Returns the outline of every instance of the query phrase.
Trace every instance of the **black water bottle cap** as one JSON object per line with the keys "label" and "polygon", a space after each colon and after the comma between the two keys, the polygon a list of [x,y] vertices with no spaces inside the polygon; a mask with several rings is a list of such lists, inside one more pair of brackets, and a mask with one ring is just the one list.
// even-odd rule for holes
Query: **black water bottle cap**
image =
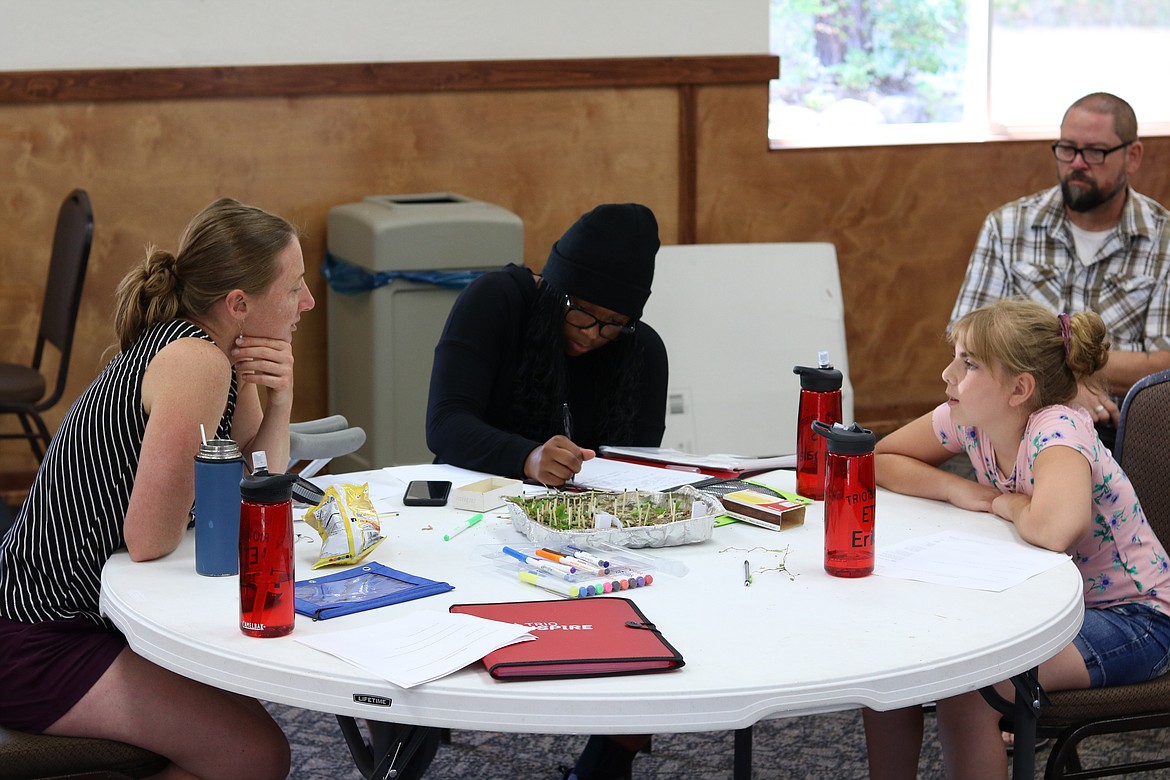
{"label": "black water bottle cap", "polygon": [[794,366],[793,373],[800,375],[801,389],[822,392],[840,390],[843,383],[843,375],[840,371],[829,365],[824,367]]}
{"label": "black water bottle cap", "polygon": [[818,420],[811,424],[813,431],[827,440],[827,448],[829,452],[837,454],[855,455],[871,453],[874,449],[876,442],[876,437],[870,430],[862,428],[855,422],[847,427],[837,423],[830,425]]}
{"label": "black water bottle cap", "polygon": [[296,476],[291,474],[270,474],[265,470],[261,470],[250,476],[245,476],[240,482],[241,499],[256,503],[268,503],[273,504],[291,501],[293,484],[296,480]]}

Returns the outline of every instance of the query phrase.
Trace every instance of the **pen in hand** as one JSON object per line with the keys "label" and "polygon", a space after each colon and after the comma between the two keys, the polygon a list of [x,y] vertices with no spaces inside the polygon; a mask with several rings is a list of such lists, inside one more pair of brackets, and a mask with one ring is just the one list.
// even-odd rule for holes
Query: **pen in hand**
{"label": "pen in hand", "polygon": [[564,402],[562,405],[562,411],[563,433],[566,438],[572,440],[572,420],[568,402]]}

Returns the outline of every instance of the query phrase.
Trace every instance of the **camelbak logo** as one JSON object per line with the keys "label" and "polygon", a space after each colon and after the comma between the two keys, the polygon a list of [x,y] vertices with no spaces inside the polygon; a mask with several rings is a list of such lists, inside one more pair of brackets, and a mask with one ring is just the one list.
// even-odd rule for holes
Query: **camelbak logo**
{"label": "camelbak logo", "polygon": [[392,705],[392,699],[379,696],[364,694],[353,694],[353,700],[357,703],[388,707]]}

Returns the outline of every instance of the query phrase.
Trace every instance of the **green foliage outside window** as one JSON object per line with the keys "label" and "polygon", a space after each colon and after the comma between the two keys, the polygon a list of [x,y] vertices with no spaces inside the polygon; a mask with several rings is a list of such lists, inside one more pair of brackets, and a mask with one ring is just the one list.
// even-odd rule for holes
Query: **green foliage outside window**
{"label": "green foliage outside window", "polygon": [[773,50],[781,55],[782,73],[776,96],[790,104],[818,110],[843,99],[852,99],[878,106],[883,98],[900,97],[912,104],[917,121],[950,121],[960,109],[966,40],[966,0],[774,0],[772,7]]}

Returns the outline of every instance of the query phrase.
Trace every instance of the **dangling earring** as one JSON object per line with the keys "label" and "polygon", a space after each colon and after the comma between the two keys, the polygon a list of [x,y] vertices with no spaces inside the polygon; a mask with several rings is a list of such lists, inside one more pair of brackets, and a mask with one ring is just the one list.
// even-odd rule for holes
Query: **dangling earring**
{"label": "dangling earring", "polygon": [[242,320],[239,324],[239,333],[236,342],[238,345],[242,343],[244,335],[244,324]]}

